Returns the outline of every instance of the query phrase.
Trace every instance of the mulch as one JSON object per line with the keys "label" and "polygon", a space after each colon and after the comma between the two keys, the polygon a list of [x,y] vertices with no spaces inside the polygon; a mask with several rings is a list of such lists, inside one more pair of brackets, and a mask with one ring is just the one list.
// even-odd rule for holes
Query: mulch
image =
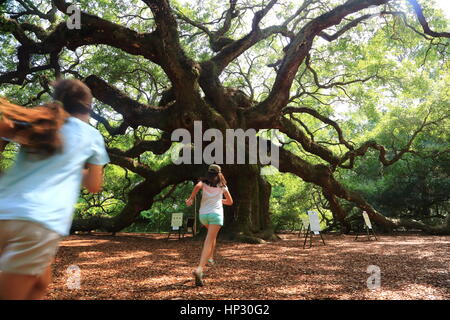
{"label": "mulch", "polygon": [[[194,300],[251,299],[266,300],[357,299],[384,300],[399,299],[403,300],[418,299],[450,299],[450,236],[401,235],[380,237],[379,241],[366,241],[362,237],[355,241],[351,235],[324,235],[326,246],[315,238],[311,248],[302,249],[303,239],[294,234],[283,234],[280,241],[261,244],[247,244],[224,241],[219,241],[215,265],[205,270],[205,287],[196,287],[191,273],[198,262],[202,241],[190,238],[166,240],[166,235],[119,233],[115,236],[103,234],[69,236],[62,242],[55,261],[53,272],[53,282],[49,288],[47,299],[69,299],[73,300],[100,299],[137,299],[166,300],[173,299]],[[374,275],[368,272],[368,266],[377,266],[381,270],[379,288],[369,289],[368,284]],[[74,278],[78,273],[80,281]]]}

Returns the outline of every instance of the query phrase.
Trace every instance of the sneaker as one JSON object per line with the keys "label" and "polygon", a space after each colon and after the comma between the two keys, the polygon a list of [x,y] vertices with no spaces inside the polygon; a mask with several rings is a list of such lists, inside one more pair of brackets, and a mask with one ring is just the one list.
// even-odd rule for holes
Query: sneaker
{"label": "sneaker", "polygon": [[193,274],[195,278],[195,285],[198,286],[203,286],[204,284],[202,277],[203,279],[203,272],[197,272],[197,270],[196,270],[192,272],[194,273]]}

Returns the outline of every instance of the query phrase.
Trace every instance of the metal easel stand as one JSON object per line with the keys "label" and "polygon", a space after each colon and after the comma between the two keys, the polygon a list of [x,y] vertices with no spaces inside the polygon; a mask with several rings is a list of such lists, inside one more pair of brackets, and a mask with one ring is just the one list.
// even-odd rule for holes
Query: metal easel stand
{"label": "metal easel stand", "polygon": [[[367,236],[367,240],[370,241],[371,241],[371,238],[374,237],[376,242],[377,241],[378,241],[377,237],[372,228],[368,228],[366,225],[365,228]],[[354,240],[355,241],[357,240],[359,235],[363,235],[359,232],[358,231]]]}
{"label": "metal easel stand", "polygon": [[166,240],[170,240],[168,239],[170,238],[171,234],[177,234],[178,232],[178,240],[181,240],[182,236],[184,239],[184,230],[181,229],[184,227],[179,227],[178,230],[175,230],[171,229],[168,234],[168,238],[167,236]]}
{"label": "metal easel stand", "polygon": [[[314,232],[311,231],[309,225],[307,232],[306,231],[304,242],[303,249],[305,249],[306,243],[309,235],[310,242],[309,240],[309,248],[313,247],[312,246],[312,239]],[[326,245],[322,235],[319,231],[319,234],[321,238],[323,245]]]}

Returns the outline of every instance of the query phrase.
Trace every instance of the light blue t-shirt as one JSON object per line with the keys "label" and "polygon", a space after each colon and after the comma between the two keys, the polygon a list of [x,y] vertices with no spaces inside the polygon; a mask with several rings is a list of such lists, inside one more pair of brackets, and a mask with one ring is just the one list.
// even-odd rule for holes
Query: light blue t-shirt
{"label": "light blue t-shirt", "polygon": [[61,235],[69,235],[75,204],[79,197],[82,180],[82,171],[86,163],[98,165],[104,165],[110,161],[105,148],[104,141],[99,131],[77,118],[69,117],[61,129],[63,140],[63,151],[43,160],[39,160],[21,150],[18,154],[14,165],[0,179],[0,220],[27,220],[36,222]]}

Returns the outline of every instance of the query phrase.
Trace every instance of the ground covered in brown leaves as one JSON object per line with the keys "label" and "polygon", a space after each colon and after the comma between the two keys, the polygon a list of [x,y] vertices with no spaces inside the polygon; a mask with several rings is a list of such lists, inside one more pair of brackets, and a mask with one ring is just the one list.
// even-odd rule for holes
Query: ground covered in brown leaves
{"label": "ground covered in brown leaves", "polygon": [[[205,287],[195,287],[191,272],[199,259],[202,242],[187,238],[183,240],[165,240],[166,236],[149,234],[120,234],[115,236],[103,235],[74,235],[65,239],[61,244],[53,270],[54,279],[49,289],[47,299],[253,299],[290,299],[450,299],[450,237],[417,235],[383,236],[377,241],[368,242],[361,238],[355,241],[353,236],[325,235],[325,247],[315,238],[312,248],[302,249],[303,240],[292,234],[281,236],[284,240],[262,244],[247,244],[219,241],[216,257],[216,265],[205,270]],[[374,290],[369,290],[366,283],[371,274],[366,272],[369,265],[379,266],[381,273],[381,288]],[[78,290],[69,271],[71,265],[79,267],[81,279]]]}

